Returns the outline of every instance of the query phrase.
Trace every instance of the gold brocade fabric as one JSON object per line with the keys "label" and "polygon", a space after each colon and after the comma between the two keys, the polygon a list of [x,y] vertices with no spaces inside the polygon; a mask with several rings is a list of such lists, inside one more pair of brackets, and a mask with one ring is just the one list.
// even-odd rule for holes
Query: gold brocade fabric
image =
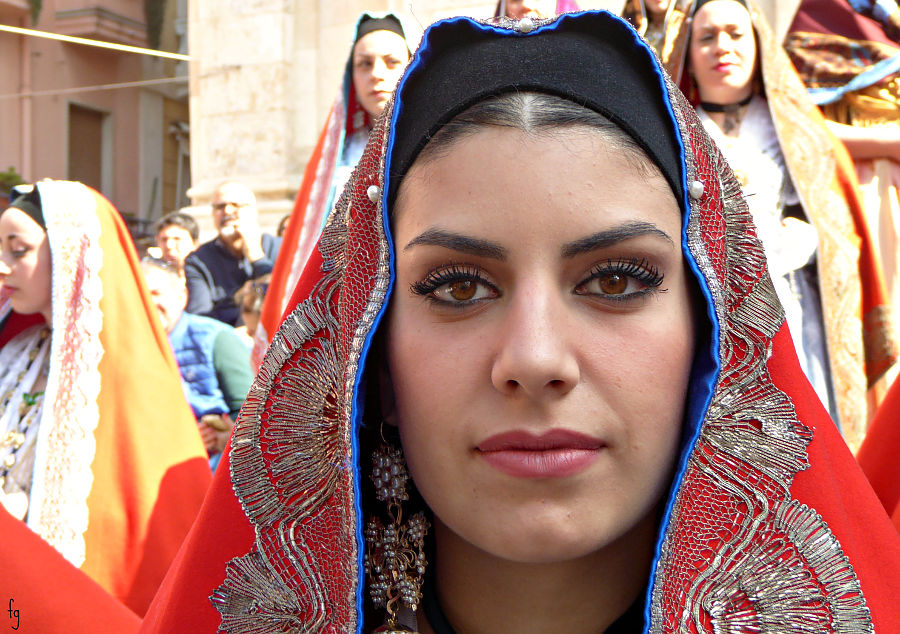
{"label": "gold brocade fabric", "polygon": [[[900,50],[886,41],[857,40],[834,33],[794,31],[788,34],[784,46],[806,86],[818,89],[837,89],[886,61],[900,54]],[[872,236],[872,249],[882,270],[888,299],[893,307],[900,305],[900,188],[900,162],[886,158],[855,159],[865,219]],[[892,137],[900,128],[900,74],[886,76],[863,88],[842,94],[838,100],[819,107],[827,120],[859,128],[883,129]],[[864,318],[867,336],[866,358],[873,361],[873,369],[891,368],[876,382],[870,372],[870,412],[875,409],[900,368],[893,364],[896,356],[892,341],[877,334],[892,329],[894,333],[900,332],[900,314],[883,306],[868,311]]]}
{"label": "gold brocade fabric", "polygon": [[[819,233],[818,274],[832,379],[843,435],[854,452],[865,436],[869,415],[866,394],[870,381],[874,382],[885,368],[886,359],[867,358],[866,349],[896,358],[896,347],[890,328],[866,332],[864,327],[863,284],[860,267],[861,255],[861,238],[850,202],[835,181],[841,167],[834,139],[825,126],[821,114],[808,98],[805,86],[753,0],[747,2],[757,34],[765,92],[787,166],[805,212]],[[867,367],[880,368],[878,375],[867,377]]]}
{"label": "gold brocade fabric", "polygon": [[828,119],[844,124],[862,127],[893,126],[900,125],[900,75],[883,84],[878,84],[847,94],[839,101],[822,106],[823,113]]}

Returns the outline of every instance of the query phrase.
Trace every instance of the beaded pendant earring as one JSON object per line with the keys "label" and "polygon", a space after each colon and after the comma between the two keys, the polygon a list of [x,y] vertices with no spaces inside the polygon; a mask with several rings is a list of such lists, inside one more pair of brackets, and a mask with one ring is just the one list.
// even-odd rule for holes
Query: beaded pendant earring
{"label": "beaded pendant earring", "polygon": [[373,454],[371,479],[375,487],[377,500],[387,504],[387,515],[390,521],[385,526],[377,516],[370,519],[365,529],[366,553],[364,563],[368,581],[370,596],[375,607],[386,610],[386,620],[384,625],[375,631],[381,633],[407,633],[412,631],[399,622],[401,613],[405,608],[415,614],[422,596],[421,589],[427,564],[425,556],[425,536],[431,527],[423,512],[416,512],[404,522],[402,502],[410,499],[406,489],[408,475],[401,450],[383,443]]}

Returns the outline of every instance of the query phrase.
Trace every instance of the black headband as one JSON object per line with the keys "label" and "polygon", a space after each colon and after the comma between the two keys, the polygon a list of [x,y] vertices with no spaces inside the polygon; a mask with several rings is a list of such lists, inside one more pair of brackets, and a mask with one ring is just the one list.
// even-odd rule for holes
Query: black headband
{"label": "black headband", "polygon": [[401,180],[433,134],[457,114],[485,98],[513,91],[535,91],[557,95],[597,111],[621,127],[643,148],[665,176],[678,201],[683,208],[681,149],[674,121],[663,92],[662,75],[650,51],[628,24],[604,11],[565,15],[527,34],[485,25],[462,17],[443,21],[429,28],[398,89],[393,131],[396,137],[390,154],[388,204],[392,204]]}
{"label": "black headband", "polygon": [[378,18],[369,16],[364,16],[358,25],[356,37],[354,43],[358,42],[364,36],[372,32],[380,30],[385,30],[393,32],[405,39],[405,34],[399,19],[392,15]]}
{"label": "black headband", "polygon": [[[31,185],[16,186],[10,193],[10,203],[8,208],[16,208],[22,210],[46,231],[46,225],[42,211],[41,199],[37,188]],[[4,210],[0,210],[1,216]]]}

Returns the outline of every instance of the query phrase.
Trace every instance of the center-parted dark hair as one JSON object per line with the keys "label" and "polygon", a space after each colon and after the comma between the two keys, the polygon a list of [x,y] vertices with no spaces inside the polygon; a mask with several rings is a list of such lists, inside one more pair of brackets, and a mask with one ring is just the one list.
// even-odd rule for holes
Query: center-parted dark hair
{"label": "center-parted dark hair", "polygon": [[488,126],[511,128],[537,135],[560,129],[580,127],[599,133],[612,150],[625,153],[635,168],[645,174],[660,173],[654,163],[640,145],[617,125],[601,114],[567,99],[554,95],[535,92],[514,92],[488,98],[471,106],[448,122],[431,137],[416,159],[416,163],[422,163],[444,155],[454,144]]}

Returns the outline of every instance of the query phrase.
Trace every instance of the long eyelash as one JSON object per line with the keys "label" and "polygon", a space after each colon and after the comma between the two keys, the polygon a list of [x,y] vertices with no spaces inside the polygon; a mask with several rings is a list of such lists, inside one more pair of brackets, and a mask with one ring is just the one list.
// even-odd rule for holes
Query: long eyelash
{"label": "long eyelash", "polygon": [[452,263],[439,266],[433,269],[426,275],[424,279],[410,284],[410,290],[415,294],[426,297],[430,295],[437,289],[445,284],[458,281],[471,280],[491,286],[493,286],[480,275],[477,268],[469,265],[462,265]]}
{"label": "long eyelash", "polygon": [[591,275],[589,279],[593,279],[601,275],[612,273],[620,273],[631,277],[639,281],[650,288],[658,288],[664,280],[664,275],[660,273],[658,268],[649,263],[645,258],[632,258],[627,260],[609,260],[603,265],[597,265],[591,269]]}

